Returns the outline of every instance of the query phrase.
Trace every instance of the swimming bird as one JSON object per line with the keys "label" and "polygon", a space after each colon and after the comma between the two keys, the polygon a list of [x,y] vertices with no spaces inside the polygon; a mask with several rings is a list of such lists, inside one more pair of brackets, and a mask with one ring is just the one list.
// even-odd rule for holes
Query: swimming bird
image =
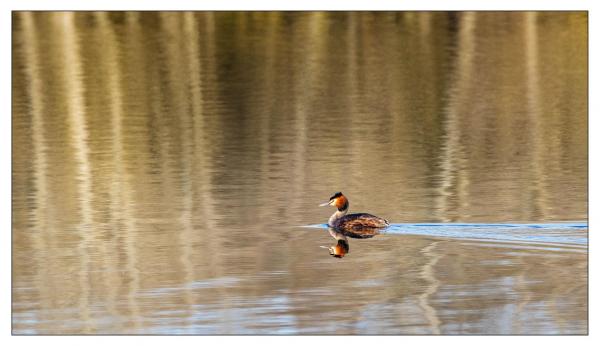
{"label": "swimming bird", "polygon": [[373,236],[372,232],[389,226],[389,222],[382,218],[370,214],[364,213],[347,214],[349,206],[349,201],[340,191],[331,196],[329,202],[320,204],[320,206],[335,206],[338,210],[328,219],[328,226],[340,231],[350,232],[349,236],[362,237],[359,232],[366,231],[372,236]]}

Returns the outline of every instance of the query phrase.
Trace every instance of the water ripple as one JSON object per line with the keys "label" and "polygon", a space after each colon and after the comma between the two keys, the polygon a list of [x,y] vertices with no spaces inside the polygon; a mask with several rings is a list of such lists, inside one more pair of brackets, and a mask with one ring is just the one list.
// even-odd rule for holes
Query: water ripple
{"label": "water ripple", "polygon": [[[588,241],[587,236],[588,222],[556,222],[554,223],[394,223],[381,232],[383,234],[406,235],[418,235],[449,238],[487,240],[502,242],[513,242],[527,244],[559,244],[563,247],[578,248],[587,248]],[[327,228],[327,224],[314,224],[306,227]]]}

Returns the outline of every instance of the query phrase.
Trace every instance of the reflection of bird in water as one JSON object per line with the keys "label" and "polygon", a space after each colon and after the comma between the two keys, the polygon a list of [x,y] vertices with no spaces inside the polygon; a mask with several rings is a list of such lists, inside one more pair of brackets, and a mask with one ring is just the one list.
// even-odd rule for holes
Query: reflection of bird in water
{"label": "reflection of bird in water", "polygon": [[333,256],[337,258],[341,258],[345,256],[349,251],[349,244],[346,236],[341,233],[330,228],[329,232],[332,237],[337,240],[337,244],[330,247],[320,246],[329,250],[331,256]]}
{"label": "reflection of bird in water", "polygon": [[[347,232],[346,235],[351,236],[348,232],[356,236],[353,236],[359,238],[371,237],[377,233],[376,231],[389,226],[389,222],[382,218],[366,213],[347,214],[349,206],[349,200],[340,192],[338,192],[332,196],[329,201],[320,205],[321,206],[331,205],[336,207],[337,211],[329,218],[328,223],[329,226],[341,232]],[[359,236],[364,233],[367,236]]]}
{"label": "reflection of bird in water", "polygon": [[330,247],[320,246],[329,250],[331,256],[338,258],[344,257],[349,251],[349,243],[347,237],[356,238],[370,238],[377,234],[378,234],[379,229],[362,229],[360,233],[356,233],[345,231],[339,231],[333,228],[329,228],[329,232],[332,237],[337,240],[336,244]]}

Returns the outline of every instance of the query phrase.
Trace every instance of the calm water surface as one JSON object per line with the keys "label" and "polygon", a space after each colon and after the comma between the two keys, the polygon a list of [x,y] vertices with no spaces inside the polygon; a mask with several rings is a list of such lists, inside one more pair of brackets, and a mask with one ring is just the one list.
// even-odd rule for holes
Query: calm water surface
{"label": "calm water surface", "polygon": [[[174,13],[19,13],[13,13],[12,216],[12,325],[14,334],[112,333],[325,334],[520,334],[587,333],[587,148],[587,13],[341,13]],[[379,215],[395,223],[388,231],[368,239],[349,239],[350,251],[344,258],[332,258],[325,248],[336,243],[323,224],[333,210],[316,207],[339,190],[350,198],[350,209]]]}

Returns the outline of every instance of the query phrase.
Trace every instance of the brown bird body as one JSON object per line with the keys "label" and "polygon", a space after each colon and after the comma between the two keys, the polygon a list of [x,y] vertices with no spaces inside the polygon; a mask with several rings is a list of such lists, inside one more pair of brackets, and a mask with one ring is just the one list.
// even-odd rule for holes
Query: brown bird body
{"label": "brown bird body", "polygon": [[388,227],[390,223],[386,220],[370,214],[366,213],[355,213],[346,215],[334,221],[330,226],[336,229],[352,231],[369,230]]}

